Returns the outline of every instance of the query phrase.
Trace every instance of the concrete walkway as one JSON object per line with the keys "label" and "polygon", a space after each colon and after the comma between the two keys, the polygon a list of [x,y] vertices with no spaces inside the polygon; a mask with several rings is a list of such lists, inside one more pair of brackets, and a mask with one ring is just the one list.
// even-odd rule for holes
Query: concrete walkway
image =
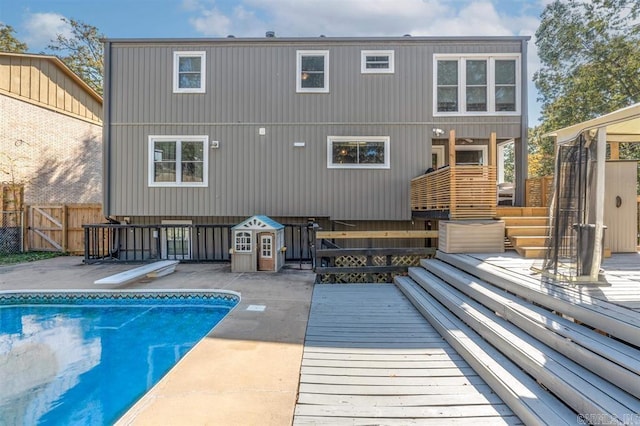
{"label": "concrete walkway", "polygon": [[[312,272],[289,269],[277,274],[261,273],[231,273],[228,264],[180,264],[174,274],[152,280],[148,279],[121,287],[93,285],[94,280],[135,267],[132,265],[83,265],[81,257],[62,257],[12,266],[0,267],[0,291],[75,289],[226,289],[241,293],[242,301],[210,334],[193,348],[175,367],[120,420],[119,424],[144,425],[170,424],[175,425],[254,425],[291,425],[296,402],[304,339],[315,276]],[[251,305],[264,305],[264,312],[246,310]]]}

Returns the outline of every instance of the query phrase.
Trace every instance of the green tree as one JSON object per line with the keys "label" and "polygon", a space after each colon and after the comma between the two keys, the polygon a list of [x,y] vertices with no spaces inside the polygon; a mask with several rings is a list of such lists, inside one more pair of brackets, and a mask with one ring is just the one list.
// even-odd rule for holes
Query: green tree
{"label": "green tree", "polygon": [[[533,130],[531,141],[534,170],[530,171],[530,175],[543,175],[553,170],[553,146],[548,139],[541,137],[544,133],[584,121],[640,101],[640,4],[637,0],[556,0],[546,6],[541,16],[541,23],[536,33],[536,44],[542,67],[533,77],[539,92],[542,120],[541,124]],[[621,149],[621,158],[640,158],[640,143]]]}
{"label": "green tree", "polygon": [[67,23],[71,27],[72,33],[69,37],[59,34],[47,48],[59,56],[62,61],[75,73],[99,94],[103,94],[103,45],[100,39],[104,37],[95,27],[77,20],[63,18],[63,21]]}
{"label": "green tree", "polygon": [[26,52],[28,48],[26,43],[20,42],[14,35],[15,31],[13,27],[11,26],[0,23],[0,51],[5,52],[22,53]]}

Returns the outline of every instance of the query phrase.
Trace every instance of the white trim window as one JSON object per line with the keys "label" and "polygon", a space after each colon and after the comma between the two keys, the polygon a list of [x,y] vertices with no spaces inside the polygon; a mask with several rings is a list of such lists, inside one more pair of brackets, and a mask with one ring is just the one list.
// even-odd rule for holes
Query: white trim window
{"label": "white trim window", "polygon": [[173,57],[173,93],[205,93],[206,69],[206,52],[202,51],[175,51]]}
{"label": "white trim window", "polygon": [[394,50],[363,50],[361,53],[361,73],[366,74],[394,74]]}
{"label": "white trim window", "polygon": [[434,116],[453,115],[516,115],[520,114],[521,83],[520,78],[520,55],[504,54],[495,55],[434,55],[434,64],[433,83],[435,88],[433,104]]}
{"label": "white trim window", "polygon": [[328,136],[327,141],[327,160],[328,168],[344,168],[355,169],[359,168],[372,169],[390,169],[390,137],[386,136]]}
{"label": "white trim window", "polygon": [[156,187],[173,187],[177,186],[186,187],[208,187],[208,136],[158,136],[150,135],[149,140],[149,161],[148,178],[149,186]]}
{"label": "white trim window", "polygon": [[247,231],[235,231],[234,240],[234,251],[240,253],[252,253],[252,236],[251,232]]}
{"label": "white trim window", "polygon": [[299,93],[329,93],[329,51],[325,50],[312,50],[310,51],[297,51],[296,72],[296,91]]}

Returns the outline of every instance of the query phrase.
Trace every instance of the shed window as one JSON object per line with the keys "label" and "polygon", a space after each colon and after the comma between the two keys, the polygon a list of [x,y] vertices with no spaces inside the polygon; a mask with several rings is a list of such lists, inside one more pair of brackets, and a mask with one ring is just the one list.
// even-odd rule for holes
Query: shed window
{"label": "shed window", "polygon": [[174,93],[205,93],[205,85],[206,53],[202,51],[197,52],[174,52],[173,89]]}
{"label": "shed window", "polygon": [[361,72],[371,74],[381,74],[386,73],[390,74],[394,73],[394,51],[390,50],[371,50],[367,51],[361,51]]}
{"label": "shed window", "polygon": [[329,61],[329,51],[297,51],[297,75],[296,90],[300,93],[329,93],[329,71],[328,67]]}
{"label": "shed window", "polygon": [[328,168],[382,168],[386,169],[390,168],[389,144],[391,139],[387,136],[372,136],[362,137],[328,136]]}
{"label": "shed window", "polygon": [[464,57],[453,55],[437,55],[434,59],[434,86],[436,87],[434,99],[434,109],[435,115],[511,114],[519,112],[518,103],[520,98],[519,61],[519,55],[469,55]]}
{"label": "shed window", "polygon": [[236,231],[235,236],[235,252],[242,252],[246,253],[252,251],[252,237],[251,232],[245,231]]}
{"label": "shed window", "polygon": [[208,136],[149,136],[149,186],[207,186],[208,154]]}

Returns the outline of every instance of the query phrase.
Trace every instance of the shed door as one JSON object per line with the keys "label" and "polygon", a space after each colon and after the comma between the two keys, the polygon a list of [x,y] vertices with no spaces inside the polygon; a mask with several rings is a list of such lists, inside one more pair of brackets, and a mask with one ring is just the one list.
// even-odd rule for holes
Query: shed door
{"label": "shed door", "polygon": [[633,161],[607,161],[606,166],[604,223],[607,227],[605,234],[605,239],[609,248],[615,253],[622,252],[637,252],[637,196],[636,192],[637,162]]}
{"label": "shed door", "polygon": [[274,271],[275,269],[274,239],[274,233],[260,233],[258,239],[259,243],[258,252],[258,271]]}

